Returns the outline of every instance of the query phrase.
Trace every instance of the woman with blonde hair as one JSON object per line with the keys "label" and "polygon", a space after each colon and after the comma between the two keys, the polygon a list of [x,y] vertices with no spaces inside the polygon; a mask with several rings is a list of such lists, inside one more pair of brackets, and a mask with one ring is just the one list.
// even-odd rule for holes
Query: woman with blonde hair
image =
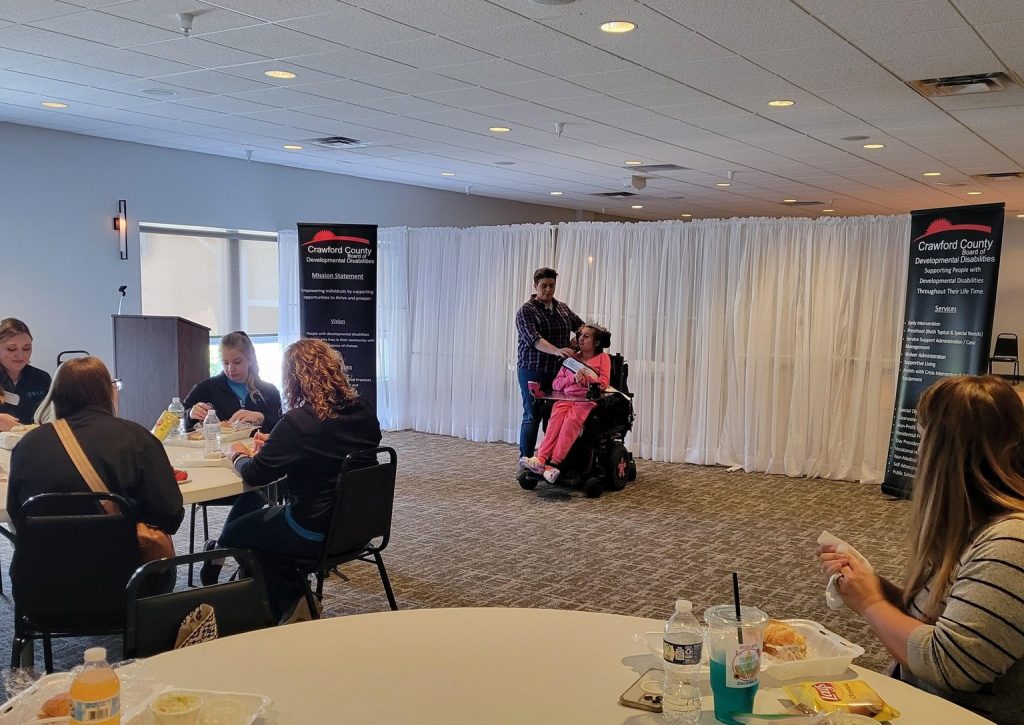
{"label": "woman with blonde hair", "polygon": [[33,347],[33,338],[26,324],[15,318],[0,319],[0,432],[8,431],[16,425],[32,423],[33,414],[49,390],[51,379],[48,373],[29,364]]}
{"label": "woman with blonde hair", "polygon": [[202,381],[193,387],[183,402],[186,410],[186,428],[191,429],[197,422],[201,423],[212,408],[221,422],[257,425],[263,433],[270,433],[280,416],[281,401],[279,392],[275,386],[259,379],[259,367],[253,342],[244,331],[234,331],[222,337],[219,346],[223,370],[220,374]]}
{"label": "woman with blonde hair", "polygon": [[[342,356],[322,340],[302,339],[286,348],[283,359],[284,398],[287,410],[268,438],[259,437],[255,454],[238,442],[229,450],[236,470],[247,485],[264,486],[286,476],[289,495],[288,503],[253,511],[237,516],[233,507],[218,542],[221,547],[238,547],[278,557],[313,558],[319,555],[331,518],[336,482],[346,455],[378,446],[382,435],[373,407],[360,398],[350,384]],[[300,572],[265,559],[263,564],[272,606],[280,619],[290,620],[304,600],[304,578]],[[214,580],[219,572],[208,566],[201,573],[204,582]],[[251,492],[239,498],[256,496],[259,492]]]}
{"label": "woman with blonde hair", "polygon": [[898,661],[905,680],[969,708],[998,723],[1024,723],[1024,404],[1011,386],[996,376],[957,376],[940,381],[924,391],[917,405],[917,422],[921,437],[913,493],[908,575],[902,588],[869,572],[861,559],[838,553],[830,546],[817,549],[823,573],[838,574],[837,587],[847,606],[861,616]]}

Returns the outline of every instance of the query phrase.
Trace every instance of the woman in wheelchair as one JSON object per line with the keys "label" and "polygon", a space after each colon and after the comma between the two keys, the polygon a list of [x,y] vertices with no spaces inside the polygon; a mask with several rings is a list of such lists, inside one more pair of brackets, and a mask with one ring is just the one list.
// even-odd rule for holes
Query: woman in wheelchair
{"label": "woman in wheelchair", "polygon": [[560,400],[553,406],[542,443],[533,457],[523,457],[519,460],[522,466],[539,475],[550,483],[554,483],[560,474],[560,466],[580,433],[588,416],[597,403],[585,399],[591,384],[598,383],[602,391],[608,387],[611,373],[611,359],[605,351],[610,344],[610,332],[597,324],[587,324],[582,327],[577,336],[579,352],[574,358],[585,365],[576,372],[563,365],[553,383],[553,391],[567,397],[580,399],[576,400]]}

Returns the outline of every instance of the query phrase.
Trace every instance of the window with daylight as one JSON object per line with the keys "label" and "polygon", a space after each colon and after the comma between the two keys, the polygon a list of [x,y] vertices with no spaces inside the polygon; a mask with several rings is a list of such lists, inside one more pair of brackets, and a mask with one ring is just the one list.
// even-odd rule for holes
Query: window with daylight
{"label": "window with daylight", "polygon": [[141,223],[140,228],[142,314],[178,316],[209,327],[211,332],[210,364],[212,375],[222,370],[218,344],[221,336],[233,330],[246,330],[256,346],[261,378],[280,387],[281,347],[278,341],[278,273],[277,234],[266,232]]}

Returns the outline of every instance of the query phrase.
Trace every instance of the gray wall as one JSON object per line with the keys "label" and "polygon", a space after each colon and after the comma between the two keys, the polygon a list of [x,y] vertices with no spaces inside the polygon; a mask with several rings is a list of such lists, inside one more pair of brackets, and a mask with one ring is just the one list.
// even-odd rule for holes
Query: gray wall
{"label": "gray wall", "polygon": [[[273,231],[293,228],[297,221],[366,223],[384,226],[469,226],[577,220],[575,211],[292,168],[16,125],[0,123],[0,273],[2,296],[0,315],[22,318],[35,334],[34,364],[52,372],[58,350],[84,348],[112,363],[112,315],[117,309],[117,288],[125,283],[129,289],[123,308],[124,314],[140,314],[140,275],[137,221]],[[130,227],[128,261],[120,261],[112,221],[119,199],[127,199]]]}
{"label": "gray wall", "polygon": [[[993,345],[996,334],[1003,332],[1016,333],[1024,342],[1024,219],[1016,219],[1016,213],[1011,213],[1005,220],[1002,254],[997,292],[997,301],[993,327]],[[1009,373],[1011,368],[1006,365],[997,365],[994,372]]]}

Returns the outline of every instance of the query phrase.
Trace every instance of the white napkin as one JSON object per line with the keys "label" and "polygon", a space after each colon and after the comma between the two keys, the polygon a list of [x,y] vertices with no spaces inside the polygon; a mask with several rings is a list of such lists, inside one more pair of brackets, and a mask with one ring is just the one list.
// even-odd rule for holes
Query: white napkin
{"label": "white napkin", "polygon": [[[817,544],[836,546],[836,552],[844,554],[856,559],[865,566],[869,572],[874,573],[872,565],[853,547],[846,542],[824,530],[817,540]],[[833,574],[828,581],[825,592],[825,597],[828,607],[833,610],[842,608],[845,604],[835,584],[840,574]]]}

